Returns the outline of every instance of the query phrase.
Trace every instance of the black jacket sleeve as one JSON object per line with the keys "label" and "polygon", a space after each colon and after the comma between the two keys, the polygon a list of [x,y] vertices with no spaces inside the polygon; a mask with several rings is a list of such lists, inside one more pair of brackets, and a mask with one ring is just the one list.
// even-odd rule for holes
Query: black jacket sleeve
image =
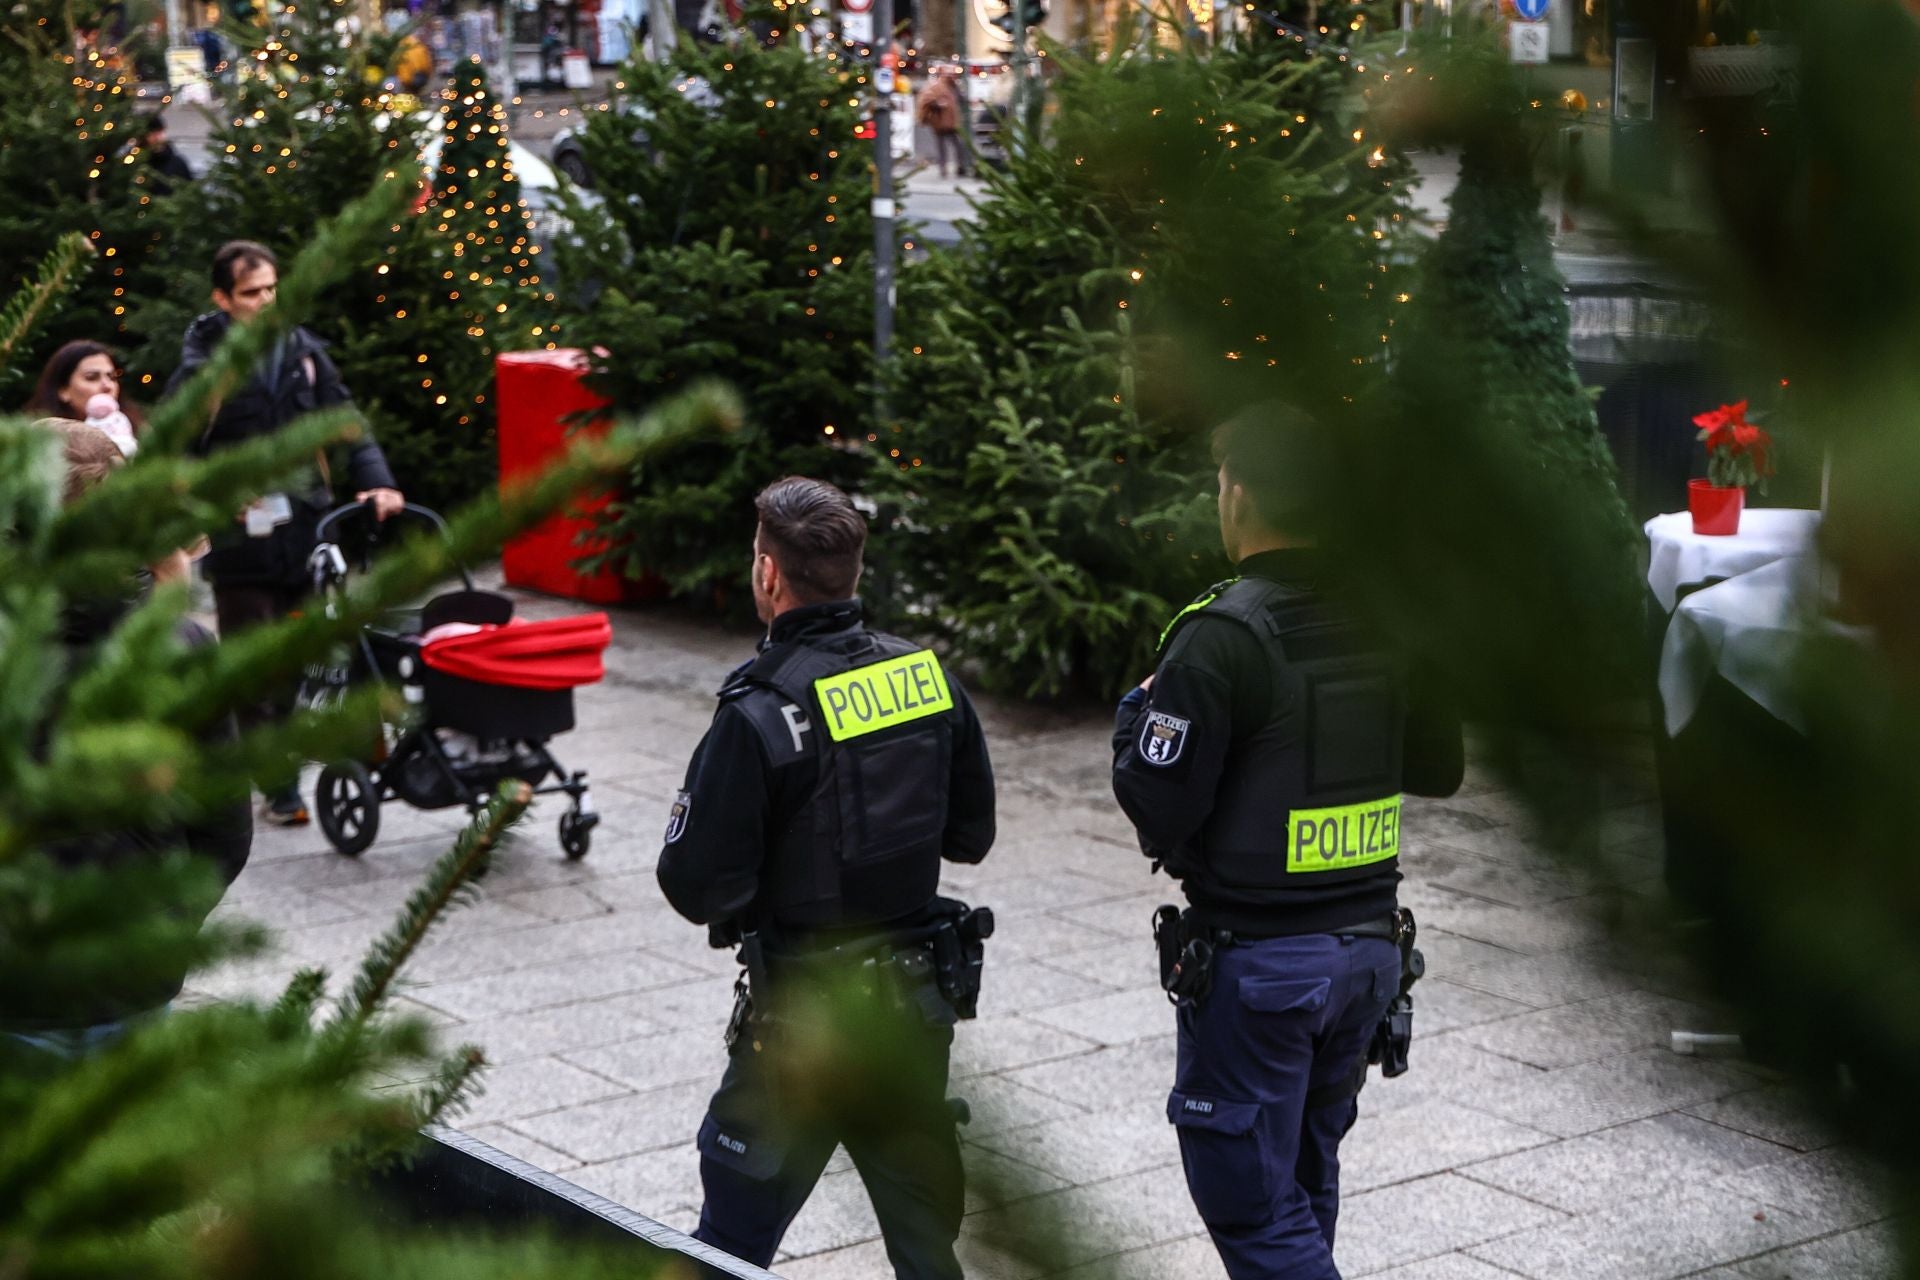
{"label": "black jacket sleeve", "polygon": [[[1130,693],[1118,709],[1114,740],[1113,786],[1121,808],[1134,823],[1146,851],[1161,858],[1191,841],[1211,812],[1229,749],[1238,734],[1236,724],[1263,712],[1268,695],[1264,660],[1252,635],[1232,620],[1200,615],[1185,624],[1170,645],[1145,696]],[[1164,745],[1152,759],[1141,745],[1157,728]]]}
{"label": "black jacket sleeve", "polygon": [[211,313],[196,317],[183,336],[179,363],[166,381],[161,399],[172,397],[207,360],[224,332],[224,317],[217,318],[220,313]]}
{"label": "black jacket sleeve", "polygon": [[724,702],[692,758],[655,872],[666,899],[682,915],[697,925],[725,921],[743,914],[756,897],[769,838],[772,786],[771,767],[758,733],[737,705]]}
{"label": "black jacket sleeve", "polygon": [[[378,488],[400,488],[382,451],[363,417],[360,436],[347,451],[347,479],[353,493]],[[353,404],[352,398],[337,367],[325,350],[316,343],[314,353],[314,404],[321,409]]]}
{"label": "black jacket sleeve", "polygon": [[948,815],[942,854],[951,861],[972,864],[980,862],[990,850],[996,834],[995,792],[992,768],[982,726],[976,712],[963,690],[948,678],[955,697],[957,718],[948,801]]}

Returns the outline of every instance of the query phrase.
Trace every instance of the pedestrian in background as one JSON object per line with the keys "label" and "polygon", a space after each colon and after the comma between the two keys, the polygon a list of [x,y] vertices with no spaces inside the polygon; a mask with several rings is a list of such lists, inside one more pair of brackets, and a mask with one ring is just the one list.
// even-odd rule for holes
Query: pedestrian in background
{"label": "pedestrian in background", "polygon": [[564,66],[565,43],[560,22],[556,19],[548,21],[539,44],[539,59],[543,86],[549,87],[559,83]]}
{"label": "pedestrian in background", "polygon": [[216,31],[210,26],[201,28],[193,35],[193,42],[201,51],[204,73],[209,81],[218,80],[227,69],[222,43]]}
{"label": "pedestrian in background", "polygon": [[865,627],[857,591],[866,533],[864,518],[844,493],[828,483],[794,476],[760,493],[751,574],[755,604],[768,630],[757,657],[730,675],[671,813],[656,873],[670,903],[720,945],[739,945],[746,971],[729,1032],[729,1065],[698,1134],[704,1201],[696,1238],[765,1268],[839,1145],[844,1145],[867,1188],[898,1280],[960,1280],[954,1249],[963,1211],[963,1170],[946,1089],[954,1022],[972,1015],[988,914],[936,896],[942,859],[977,864],[996,835],[994,785],[984,735],[970,702],[930,651]]}
{"label": "pedestrian in background", "polygon": [[[267,495],[236,516],[232,526],[214,538],[202,566],[213,587],[219,631],[223,637],[294,613],[309,589],[308,559],[315,546],[318,519],[333,504],[330,462],[318,454],[289,492]],[[220,402],[191,444],[200,457],[272,433],[313,410],[351,405],[351,397],[322,342],[304,327],[295,326],[276,342],[247,379]],[[194,320],[185,335],[180,364],[168,382],[167,394],[175,393],[211,356],[233,324],[249,322],[276,299],[278,262],[271,250],[255,242],[233,241],[217,250],[212,266],[212,297],[217,309]],[[357,501],[371,501],[381,521],[401,510],[405,503],[379,445],[365,428],[346,456],[349,483]],[[295,783],[275,784],[263,807],[262,819],[277,825],[304,825],[310,818]],[[277,722],[291,709],[292,688],[240,712],[243,730]]]}
{"label": "pedestrian in background", "polygon": [[[121,366],[113,350],[105,344],[88,340],[75,340],[62,345],[49,358],[24,409],[25,415],[79,422],[88,418],[90,402],[95,396],[108,395],[118,400],[122,376]],[[140,426],[138,416],[129,411],[130,421],[136,429]]]}
{"label": "pedestrian in background", "polygon": [[395,59],[394,79],[400,89],[416,95],[423,91],[431,78],[435,64],[432,52],[424,42],[413,34],[407,34],[400,39]]}
{"label": "pedestrian in background", "polygon": [[157,113],[149,118],[145,128],[143,149],[147,162],[154,174],[151,185],[156,194],[169,195],[175,188],[175,183],[193,182],[195,176],[188,162],[171,144],[164,116]]}
{"label": "pedestrian in background", "polygon": [[1114,739],[1113,786],[1148,855],[1181,882],[1189,907],[1159,918],[1162,980],[1177,1004],[1177,1071],[1167,1113],[1178,1134],[1190,1194],[1233,1280],[1337,1280],[1338,1145],[1355,1120],[1370,1048],[1411,956],[1411,918],[1398,910],[1401,793],[1449,795],[1462,780],[1463,752],[1458,719],[1404,678],[1404,664],[1346,600],[1333,565],[1315,545],[1319,513],[1336,500],[1333,477],[1316,464],[1316,425],[1287,409],[1267,409],[1242,416],[1215,433],[1222,540],[1239,576],[1214,587],[1178,614],[1164,636],[1157,671],[1120,702]]}
{"label": "pedestrian in background", "polygon": [[917,106],[917,118],[920,124],[930,129],[934,136],[938,169],[942,177],[948,176],[948,158],[951,153],[955,173],[964,176],[967,171],[966,153],[960,137],[962,105],[956,77],[948,75],[937,69],[922,91]]}

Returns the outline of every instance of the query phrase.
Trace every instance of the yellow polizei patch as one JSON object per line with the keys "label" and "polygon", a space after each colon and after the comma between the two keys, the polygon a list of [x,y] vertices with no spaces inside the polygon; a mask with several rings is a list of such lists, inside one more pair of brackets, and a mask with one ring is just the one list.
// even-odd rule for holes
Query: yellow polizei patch
{"label": "yellow polizei patch", "polygon": [[952,694],[936,656],[929,650],[920,650],[815,681],[813,687],[831,740],[839,742],[953,709]]}
{"label": "yellow polizei patch", "polygon": [[1402,798],[1398,796],[1335,807],[1293,810],[1289,816],[1287,870],[1291,874],[1332,871],[1387,861],[1399,855],[1399,826]]}

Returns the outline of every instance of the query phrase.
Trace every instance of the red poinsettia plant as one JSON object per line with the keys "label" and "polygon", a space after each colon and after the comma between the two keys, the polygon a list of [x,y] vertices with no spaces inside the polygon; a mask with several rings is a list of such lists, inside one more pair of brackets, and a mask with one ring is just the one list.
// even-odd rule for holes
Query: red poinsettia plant
{"label": "red poinsettia plant", "polygon": [[1747,420],[1748,402],[1744,400],[1697,415],[1693,421],[1708,452],[1708,480],[1715,486],[1734,488],[1756,487],[1765,494],[1767,478],[1774,474],[1772,437],[1761,425]]}

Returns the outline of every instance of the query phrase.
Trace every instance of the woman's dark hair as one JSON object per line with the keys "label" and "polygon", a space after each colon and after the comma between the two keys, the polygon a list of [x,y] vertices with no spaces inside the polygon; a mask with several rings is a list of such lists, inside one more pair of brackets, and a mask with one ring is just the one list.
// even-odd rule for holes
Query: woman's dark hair
{"label": "woman's dark hair", "polygon": [[212,264],[211,272],[213,288],[230,295],[241,274],[265,265],[278,269],[278,260],[273,251],[260,243],[244,240],[235,240],[222,245],[216,252]]}
{"label": "woman's dark hair", "polygon": [[59,347],[48,361],[24,410],[29,415],[78,418],[85,416],[85,406],[70,406],[60,398],[60,393],[72,379],[75,371],[82,362],[95,355],[105,355],[114,360],[117,369],[121,364],[112,349],[103,344],[87,340],[74,340]]}
{"label": "woman's dark hair", "polygon": [[786,477],[766,487],[755,499],[762,550],[771,554],[801,603],[818,603],[848,599],[854,594],[863,564],[866,521],[845,493],[830,483],[803,477]]}

